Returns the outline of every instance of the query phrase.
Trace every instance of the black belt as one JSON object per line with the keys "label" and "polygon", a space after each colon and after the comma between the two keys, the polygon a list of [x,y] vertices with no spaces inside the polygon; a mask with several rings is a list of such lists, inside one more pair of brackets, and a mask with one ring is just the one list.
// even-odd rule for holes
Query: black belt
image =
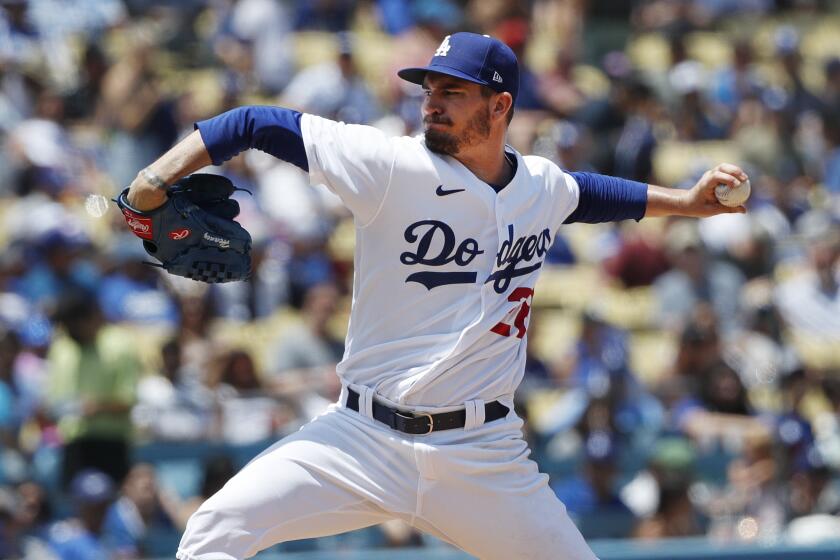
{"label": "black belt", "polygon": [[[434,414],[424,413],[407,413],[386,406],[374,401],[372,405],[373,411],[373,417],[391,428],[408,434],[421,435],[437,431],[459,428],[464,428],[466,421],[466,410],[459,410],[451,412]],[[505,417],[510,409],[497,401],[485,403],[485,423]],[[359,411],[359,394],[353,390],[348,388],[348,395],[346,407],[357,412]]]}

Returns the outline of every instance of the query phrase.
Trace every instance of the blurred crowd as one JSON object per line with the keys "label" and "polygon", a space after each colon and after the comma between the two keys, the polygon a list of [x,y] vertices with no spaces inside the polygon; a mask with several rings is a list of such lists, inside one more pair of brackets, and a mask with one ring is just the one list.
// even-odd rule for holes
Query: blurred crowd
{"label": "blurred crowd", "polygon": [[[250,282],[208,287],[143,264],[147,257],[110,201],[146,165],[193,129],[193,123],[244,103],[281,105],[347,122],[370,124],[398,136],[419,130],[420,88],[396,79],[395,69],[424,64],[446,34],[463,29],[490,34],[510,44],[521,60],[521,85],[508,141],[518,150],[550,158],[566,170],[599,172],[679,188],[689,188],[704,170],[724,160],[741,165],[751,177],[752,191],[747,214],[696,221],[674,219],[562,228],[533,305],[529,362],[517,400],[536,459],[586,536],[651,539],[684,536],[771,543],[782,538],[806,543],[840,534],[840,45],[840,2],[833,0],[141,0],[0,0],[0,558],[132,558],[169,556],[189,514],[256,451],[295,429],[335,400],[352,284],[353,227],[348,213],[323,186],[311,187],[301,170],[260,152],[246,152],[211,172],[227,175],[240,188],[241,222],[254,237],[254,275]],[[375,546],[435,546],[431,540],[396,522],[354,535],[289,545],[288,550]]]}

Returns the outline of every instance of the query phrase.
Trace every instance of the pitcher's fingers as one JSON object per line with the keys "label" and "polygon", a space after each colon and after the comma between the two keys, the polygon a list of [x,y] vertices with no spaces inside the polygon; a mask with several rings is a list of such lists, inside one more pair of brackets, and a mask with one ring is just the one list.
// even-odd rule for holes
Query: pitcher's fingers
{"label": "pitcher's fingers", "polygon": [[727,185],[731,188],[737,187],[741,184],[741,180],[737,176],[721,170],[713,171],[709,178],[711,181],[712,187],[722,183]]}
{"label": "pitcher's fingers", "polygon": [[746,181],[748,178],[747,174],[738,166],[734,164],[728,163],[722,163],[717,166],[717,170],[727,173],[736,177],[741,181]]}

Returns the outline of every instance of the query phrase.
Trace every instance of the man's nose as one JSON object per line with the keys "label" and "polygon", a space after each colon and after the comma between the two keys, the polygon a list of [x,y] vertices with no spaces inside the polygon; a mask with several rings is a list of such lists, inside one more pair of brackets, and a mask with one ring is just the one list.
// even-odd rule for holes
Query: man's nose
{"label": "man's nose", "polygon": [[442,113],[443,109],[440,99],[432,95],[430,95],[424,98],[423,109],[424,114],[438,114]]}

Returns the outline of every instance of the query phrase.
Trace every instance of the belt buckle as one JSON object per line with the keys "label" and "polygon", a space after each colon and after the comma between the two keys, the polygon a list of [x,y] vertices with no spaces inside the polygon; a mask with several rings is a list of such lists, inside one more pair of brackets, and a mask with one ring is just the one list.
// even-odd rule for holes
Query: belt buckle
{"label": "belt buckle", "polygon": [[416,418],[427,417],[429,421],[429,431],[419,435],[427,435],[433,432],[434,428],[434,421],[431,413],[415,413],[414,416]]}

